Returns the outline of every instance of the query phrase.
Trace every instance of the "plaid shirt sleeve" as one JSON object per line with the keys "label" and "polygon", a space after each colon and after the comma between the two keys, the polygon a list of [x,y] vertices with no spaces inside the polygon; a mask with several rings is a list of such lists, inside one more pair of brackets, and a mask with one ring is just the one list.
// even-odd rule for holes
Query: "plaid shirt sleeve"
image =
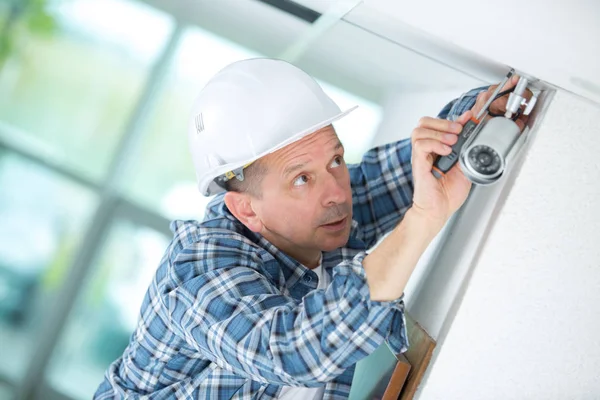
{"label": "plaid shirt sleeve", "polygon": [[229,236],[213,234],[179,251],[171,265],[171,274],[180,275],[172,279],[179,282],[171,291],[165,294],[165,305],[169,309],[170,327],[195,350],[222,368],[258,382],[295,386],[318,386],[335,378],[386,341],[397,354],[406,350],[407,339],[405,334],[402,298],[387,302],[371,301],[362,262],[364,252],[335,266],[331,282],[325,290],[312,290],[299,301],[285,294],[263,273],[265,266],[257,250],[249,242]]}
{"label": "plaid shirt sleeve", "polygon": [[[357,222],[362,235],[361,239],[370,247],[374,245],[397,225],[408,208],[412,205],[413,187],[411,156],[412,148],[410,139],[407,139],[374,148],[367,152],[360,163],[349,166],[350,175],[353,194],[353,217]],[[447,104],[439,113],[437,118],[454,120],[474,106],[478,94],[488,89],[488,86],[473,89]]]}

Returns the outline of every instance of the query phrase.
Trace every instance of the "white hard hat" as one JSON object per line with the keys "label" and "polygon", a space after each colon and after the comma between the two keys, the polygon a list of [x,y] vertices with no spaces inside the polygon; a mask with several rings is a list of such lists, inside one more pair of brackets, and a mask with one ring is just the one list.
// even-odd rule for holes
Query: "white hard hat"
{"label": "white hard hat", "polygon": [[254,161],[328,125],[352,111],[355,107],[342,112],[332,99],[327,96],[315,80],[302,70],[287,62],[275,59],[257,58],[235,62],[218,72],[202,89],[193,106],[188,129],[188,139],[200,191],[206,197],[226,190],[215,180],[224,181],[236,175],[243,180],[243,168]]}

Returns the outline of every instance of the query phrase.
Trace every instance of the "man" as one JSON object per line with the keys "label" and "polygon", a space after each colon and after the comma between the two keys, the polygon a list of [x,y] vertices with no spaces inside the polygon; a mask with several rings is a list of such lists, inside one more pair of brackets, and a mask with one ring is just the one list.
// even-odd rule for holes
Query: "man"
{"label": "man", "polygon": [[[403,290],[422,252],[467,197],[471,185],[457,166],[439,181],[431,173],[434,156],[449,154],[464,123],[485,103],[494,87],[475,90],[447,106],[437,118],[422,118],[410,139],[369,150],[358,165],[345,165],[343,148],[331,123],[348,113],[340,110],[311,77],[290,64],[278,60],[256,59],[237,62],[223,69],[204,87],[194,107],[188,135],[200,190],[206,195],[218,194],[208,207],[204,221],[173,221],[174,236],[144,300],[139,323],[123,356],[112,364],[94,398],[209,399],[347,399],[356,363],[386,341],[395,354],[406,351],[408,345],[404,319]],[[497,112],[507,103],[498,99]],[[443,118],[459,116],[455,123]],[[365,251],[380,242],[368,256]]]}

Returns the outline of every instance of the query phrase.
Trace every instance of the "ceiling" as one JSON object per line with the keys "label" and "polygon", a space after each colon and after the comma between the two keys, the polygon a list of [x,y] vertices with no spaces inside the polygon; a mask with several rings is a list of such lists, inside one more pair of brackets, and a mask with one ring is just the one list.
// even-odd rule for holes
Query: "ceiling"
{"label": "ceiling", "polygon": [[[355,0],[347,2],[360,3],[349,13],[341,16],[315,37],[318,22],[313,24],[278,9],[259,0],[221,0],[217,1],[169,0],[144,0],[148,4],[168,12],[181,21],[198,25],[268,56],[282,57],[290,47],[301,42],[309,41],[305,51],[299,56],[291,61],[315,76],[373,101],[382,102],[389,91],[398,88],[415,91],[458,89],[465,90],[489,81],[489,74],[474,74],[436,60],[429,55],[415,50],[412,43],[404,43],[397,40],[398,32],[411,28],[407,26],[399,30],[400,24],[396,21],[372,15],[372,9]],[[327,16],[337,2],[325,0],[303,0],[297,2]]]}
{"label": "ceiling", "polygon": [[442,44],[452,48],[470,52],[500,65],[509,65],[522,72],[579,95],[600,104],[600,13],[600,2],[593,0],[572,0],[568,2],[552,2],[540,0],[505,0],[500,3],[471,0],[455,0],[451,2],[436,0],[422,0],[412,2],[393,0],[367,0],[364,4],[373,14],[386,15],[402,24],[406,24],[425,32]]}
{"label": "ceiling", "polygon": [[[407,1],[403,0],[364,0],[343,19],[385,38],[429,56],[447,65],[488,82],[498,80],[511,66],[519,73],[542,81],[553,86],[560,87],[600,105],[600,2],[593,0],[574,0],[567,2],[549,2],[542,0],[506,0],[500,3],[471,0],[455,0],[451,2],[438,0]],[[321,5],[321,11],[326,12],[325,4],[331,6],[336,0],[294,0],[307,6]]]}
{"label": "ceiling", "polygon": [[[283,57],[289,48],[302,43],[306,50],[292,61],[317,77],[375,101],[381,101],[389,90],[400,88],[415,91],[465,89],[485,83],[497,82],[512,66],[520,73],[536,78],[600,103],[600,39],[600,3],[593,0],[571,0],[568,5],[537,0],[506,0],[501,3],[470,0],[455,0],[451,2],[436,0],[407,1],[402,0],[231,0],[144,0],[149,4],[167,11],[180,20],[198,25],[269,56]],[[277,8],[276,4],[296,3],[324,16],[312,23]],[[339,5],[348,6],[349,13],[339,14]],[[324,28],[320,22],[328,17],[330,23]]]}

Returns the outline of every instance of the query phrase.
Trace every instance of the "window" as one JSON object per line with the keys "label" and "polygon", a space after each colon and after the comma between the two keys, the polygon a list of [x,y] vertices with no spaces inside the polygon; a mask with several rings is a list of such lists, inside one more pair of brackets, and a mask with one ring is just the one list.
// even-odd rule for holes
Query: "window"
{"label": "window", "polygon": [[[10,40],[16,43],[0,64],[0,269],[0,399],[24,390],[29,398],[42,398],[49,393],[59,398],[90,399],[109,364],[121,354],[135,328],[142,299],[169,241],[168,221],[177,218],[202,218],[207,199],[199,194],[187,146],[186,127],[189,109],[200,88],[217,71],[233,61],[272,54],[259,48],[265,36],[256,36],[254,51],[199,27],[186,24],[172,16],[135,0],[88,0],[46,1],[52,29],[43,34],[36,32],[21,18],[11,19]],[[320,81],[326,92],[344,109],[360,104],[358,110],[334,124],[346,148],[346,161],[355,163],[370,144],[380,119],[380,105],[363,100],[361,96]],[[0,30],[8,20],[10,3],[0,3]],[[65,295],[72,300],[67,307],[56,300]],[[231,20],[231,29],[242,20],[239,15]],[[58,316],[63,323],[53,325],[51,319]],[[103,218],[100,228],[94,229],[99,218]],[[264,44],[266,50],[279,45]]]}
{"label": "window", "polygon": [[81,244],[86,225],[97,202],[95,196],[88,190],[46,169],[5,151],[0,148],[0,221],[0,317],[0,377],[13,381],[21,380],[36,346],[34,346],[49,310],[64,280],[68,278],[67,268],[72,261],[77,248]]}
{"label": "window", "polygon": [[[16,24],[14,30],[16,50],[7,58],[0,71],[0,120],[2,124],[2,140],[31,149],[48,160],[99,182],[106,172],[140,95],[151,68],[159,55],[172,29],[171,19],[137,3],[112,0],[78,0],[59,3],[53,10],[57,27],[53,33],[45,35],[35,34]],[[136,20],[135,28],[130,24]]]}
{"label": "window", "polygon": [[125,220],[117,219],[112,226],[107,240],[101,250],[92,270],[92,275],[83,288],[76,302],[76,309],[72,312],[65,331],[54,354],[48,374],[48,379],[53,389],[77,399],[88,399],[92,397],[102,379],[108,365],[122,354],[136,325],[142,301],[170,238],[148,227]]}

